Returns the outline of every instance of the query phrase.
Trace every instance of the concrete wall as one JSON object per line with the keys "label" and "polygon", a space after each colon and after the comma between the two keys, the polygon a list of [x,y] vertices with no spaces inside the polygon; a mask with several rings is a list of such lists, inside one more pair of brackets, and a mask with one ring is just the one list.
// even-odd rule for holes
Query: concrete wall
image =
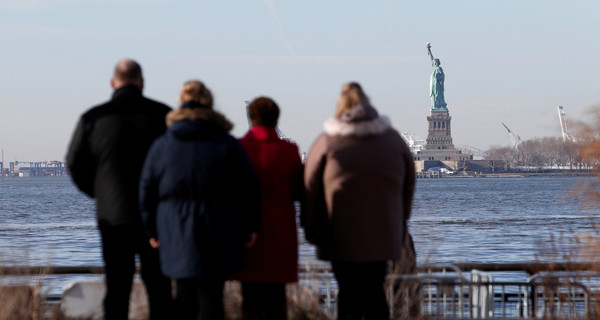
{"label": "concrete wall", "polygon": [[438,167],[445,167],[453,171],[457,171],[463,168],[465,171],[482,172],[505,172],[505,162],[501,160],[476,160],[456,161],[448,160],[450,161],[426,160],[416,160],[415,163],[415,171],[420,172],[428,170],[429,168]]}
{"label": "concrete wall", "polygon": [[499,160],[471,160],[466,163],[466,171],[487,172],[505,172],[505,161]]}
{"label": "concrete wall", "polygon": [[431,168],[438,167],[445,167],[449,169],[450,170],[454,171],[458,169],[458,163],[457,161],[453,161],[425,160],[417,160],[419,161],[415,161],[415,170],[416,172],[420,172],[425,171]]}

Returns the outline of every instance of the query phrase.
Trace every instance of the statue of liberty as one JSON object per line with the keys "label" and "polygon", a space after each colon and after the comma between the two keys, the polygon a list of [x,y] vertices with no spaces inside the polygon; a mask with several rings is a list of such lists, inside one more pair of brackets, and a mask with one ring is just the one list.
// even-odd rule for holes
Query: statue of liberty
{"label": "statue of liberty", "polygon": [[430,50],[431,46],[431,42],[428,42],[427,45],[428,54],[431,59],[433,68],[431,75],[430,86],[430,96],[432,103],[431,110],[443,111],[447,111],[446,104],[444,96],[444,84],[445,76],[443,70],[440,66],[440,59],[434,58]]}

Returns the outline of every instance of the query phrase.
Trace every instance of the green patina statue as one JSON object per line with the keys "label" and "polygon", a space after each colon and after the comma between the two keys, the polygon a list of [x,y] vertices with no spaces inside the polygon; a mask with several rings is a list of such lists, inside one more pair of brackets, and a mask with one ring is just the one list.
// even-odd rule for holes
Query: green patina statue
{"label": "green patina statue", "polygon": [[434,58],[431,52],[431,43],[428,42],[427,45],[428,54],[431,59],[433,68],[431,75],[430,86],[430,97],[432,102],[431,111],[447,111],[446,104],[444,96],[444,84],[445,76],[443,70],[440,66],[440,59]]}

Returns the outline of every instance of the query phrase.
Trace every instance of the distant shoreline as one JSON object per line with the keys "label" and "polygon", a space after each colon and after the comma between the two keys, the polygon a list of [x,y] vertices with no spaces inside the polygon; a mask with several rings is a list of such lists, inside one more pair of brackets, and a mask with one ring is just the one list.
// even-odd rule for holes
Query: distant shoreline
{"label": "distant shoreline", "polygon": [[599,175],[595,172],[591,171],[587,171],[583,172],[516,172],[494,173],[466,173],[463,175],[448,175],[444,177],[450,178],[471,177],[529,177],[552,176],[562,176],[566,177],[581,176],[594,176]]}
{"label": "distant shoreline", "polygon": [[[495,177],[499,178],[522,177],[560,176],[570,177],[577,176],[598,176],[600,173],[589,170],[581,171],[572,171],[550,172],[503,172],[499,173],[487,172],[462,172],[458,174],[448,174],[433,172],[417,172],[417,177],[422,179],[449,178],[491,178]],[[0,179],[5,178],[16,178],[20,179],[27,178],[70,178],[70,175],[48,175],[28,176],[6,175],[0,175]]]}
{"label": "distant shoreline", "polygon": [[425,172],[418,172],[417,177],[421,179],[451,178],[502,178],[525,177],[545,177],[549,176],[562,177],[587,176],[596,176],[599,174],[591,170],[587,170],[585,171],[574,171],[552,172],[504,172],[500,173],[486,172],[482,173],[478,172],[463,172],[459,174],[445,174]]}

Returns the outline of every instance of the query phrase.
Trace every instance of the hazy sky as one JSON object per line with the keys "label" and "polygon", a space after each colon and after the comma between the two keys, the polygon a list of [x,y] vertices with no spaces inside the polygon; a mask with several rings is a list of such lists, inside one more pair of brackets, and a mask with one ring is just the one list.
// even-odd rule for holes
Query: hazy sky
{"label": "hazy sky", "polygon": [[396,129],[426,138],[431,66],[425,43],[431,42],[433,55],[440,60],[446,76],[445,96],[452,119],[454,144],[486,149],[493,145],[511,145],[502,121],[524,140],[544,136],[560,136],[557,107],[563,104],[568,119],[584,119],[585,114],[600,102],[600,42],[598,38],[600,30],[600,1],[506,1],[415,1],[229,0],[225,1],[155,0],[0,0],[0,148],[4,150],[5,161],[62,160],[78,117],[90,107],[111,98],[109,82],[115,62],[128,56],[142,63],[146,82],[145,95],[174,106],[181,84],[188,79],[201,79],[214,92],[216,107],[235,123],[234,135],[240,137],[247,129],[244,101],[262,95],[273,97],[282,109],[280,129],[299,144],[302,151],[307,151],[322,129],[322,123],[332,115],[341,85],[348,81],[359,81],[380,113],[388,115]]}

